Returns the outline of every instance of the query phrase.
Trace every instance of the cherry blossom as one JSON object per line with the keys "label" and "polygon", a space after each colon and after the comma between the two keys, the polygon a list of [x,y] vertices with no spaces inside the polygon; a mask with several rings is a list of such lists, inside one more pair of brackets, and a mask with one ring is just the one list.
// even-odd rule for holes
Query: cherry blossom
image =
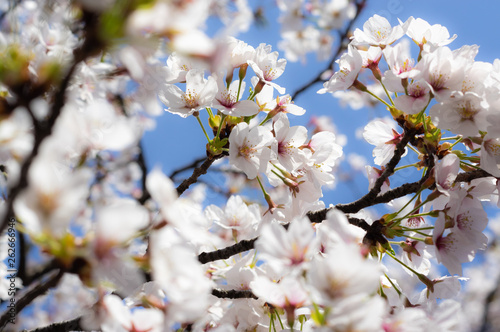
{"label": "cherry blossom", "polygon": [[251,116],[257,114],[259,110],[258,104],[250,100],[240,100],[245,90],[245,82],[241,82],[238,80],[233,81],[229,87],[226,87],[225,83],[220,77],[217,83],[218,83],[218,92],[212,105],[224,114],[231,116]]}
{"label": "cherry blossom", "polygon": [[439,24],[431,25],[423,19],[419,18],[410,17],[403,25],[406,31],[405,32],[414,42],[418,44],[421,49],[422,49],[424,45],[428,45],[431,49],[447,45],[457,38],[456,34],[451,37],[446,27]]}
{"label": "cherry blossom", "polygon": [[478,132],[480,130],[486,129],[487,126],[486,119],[487,110],[483,100],[473,95],[467,97],[455,99],[442,103],[434,105],[430,110],[430,114],[434,122],[438,127],[452,131],[458,134],[470,136],[475,136]]}
{"label": "cherry blossom", "polygon": [[337,62],[340,68],[329,80],[328,82],[324,83],[324,88],[318,91],[319,94],[323,94],[327,92],[333,93],[340,90],[345,90],[351,87],[355,81],[361,69],[363,64],[361,55],[357,49],[352,46],[348,46],[348,52],[343,55]]}
{"label": "cherry blossom", "polygon": [[[183,329],[197,331],[421,331],[479,330],[483,321],[494,326],[495,291],[499,269],[495,240],[500,233],[499,220],[490,213],[500,205],[500,114],[500,60],[479,61],[479,45],[446,46],[456,39],[444,26],[413,17],[392,27],[389,17],[371,16],[360,29],[355,19],[363,16],[367,1],[277,1],[281,56],[272,45],[258,42],[255,47],[235,36],[264,21],[270,7],[250,4],[247,0],[137,2],[81,0],[71,2],[23,0],[14,6],[1,4],[0,51],[4,60],[0,62],[0,249],[0,297],[7,304],[17,301],[16,322],[12,322],[7,309],[0,316],[7,330],[65,329],[115,331],[166,331]],[[317,111],[297,97],[314,85],[300,80],[277,82],[296,60],[312,59],[312,51],[328,65],[312,76],[325,82],[319,94],[330,93],[341,105],[360,110],[351,119],[356,136],[373,145],[374,166],[367,165],[365,156],[348,144],[344,128],[327,115],[296,118]],[[177,149],[185,149],[194,133],[162,127],[194,114],[203,134],[197,160],[184,162]],[[165,166],[158,163],[149,139],[159,133],[174,134],[161,144]],[[379,106],[376,118],[359,108]],[[368,176],[368,188],[357,185],[362,176]],[[372,189],[382,174],[385,178],[381,188]],[[333,72],[334,59],[340,68]]]}
{"label": "cherry blossom", "polygon": [[303,218],[292,221],[287,231],[280,225],[276,223],[264,226],[259,239],[256,244],[256,249],[260,251],[260,255],[269,265],[273,269],[277,272],[282,274],[288,272],[293,271],[293,268],[307,263],[317,251],[318,243],[314,236],[314,231],[309,221],[305,218]]}
{"label": "cherry blossom", "polygon": [[274,138],[270,131],[261,126],[250,128],[248,124],[244,123],[239,123],[233,130],[229,138],[230,148],[229,155],[231,164],[244,172],[251,179],[255,178],[259,172],[262,172],[266,170],[268,161],[271,159],[271,155],[274,153],[270,147],[274,140]]}
{"label": "cherry blossom", "polygon": [[491,174],[496,177],[500,177],[500,169],[498,166],[500,163],[500,138],[495,134],[487,134],[484,138],[481,147],[481,168],[482,168]]}
{"label": "cherry blossom", "polygon": [[307,128],[300,126],[290,127],[289,122],[286,116],[281,116],[275,120],[273,124],[276,140],[278,141],[277,156],[278,160],[288,171],[292,171],[299,167],[303,163],[304,153],[300,148],[307,140]]}
{"label": "cherry blossom", "polygon": [[159,95],[160,100],[169,108],[165,110],[171,113],[180,115],[182,117],[186,117],[193,114],[193,113],[211,105],[217,93],[217,83],[213,77],[205,78],[202,70],[192,69],[186,75],[186,92],[183,91],[178,87],[174,85],[166,85]]}
{"label": "cherry blossom", "polygon": [[393,43],[404,35],[403,27],[399,25],[392,27],[387,19],[378,15],[373,15],[363,26],[363,31],[356,29],[353,37],[352,42],[355,45],[367,45],[384,47]]}
{"label": "cherry blossom", "polygon": [[383,166],[391,159],[394,154],[395,147],[401,138],[401,134],[397,133],[394,128],[389,125],[385,122],[378,120],[374,120],[367,125],[364,129],[363,136],[367,142],[371,144],[376,146],[373,151],[373,155],[375,158],[374,162],[378,165]]}
{"label": "cherry blossom", "polygon": [[426,108],[430,101],[430,89],[426,82],[422,79],[416,81],[410,82],[407,88],[408,95],[400,95],[394,99],[394,103],[397,108],[402,111],[409,114],[417,114]]}
{"label": "cherry blossom", "polygon": [[274,88],[281,94],[285,94],[285,89],[281,87],[272,81],[281,76],[285,68],[287,63],[285,59],[278,59],[278,52],[272,52],[272,46],[261,43],[255,50],[255,54],[254,59],[246,61],[250,65],[261,82]]}

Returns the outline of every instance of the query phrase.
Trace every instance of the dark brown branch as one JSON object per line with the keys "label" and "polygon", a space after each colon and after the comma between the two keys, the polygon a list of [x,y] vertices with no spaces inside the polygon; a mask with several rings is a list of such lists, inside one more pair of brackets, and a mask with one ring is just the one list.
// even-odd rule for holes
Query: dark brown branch
{"label": "dark brown branch", "polygon": [[356,218],[349,217],[348,220],[350,224],[355,226],[359,227],[368,232],[370,230],[370,226],[365,220]]}
{"label": "dark brown branch", "polygon": [[51,272],[55,270],[60,268],[60,266],[59,262],[55,259],[53,259],[46,265],[31,275],[26,276],[26,277],[23,281],[23,285],[25,288],[32,284],[34,281],[39,279]]}
{"label": "dark brown branch", "polygon": [[[358,204],[356,207],[355,212],[347,212],[350,213],[354,213],[366,207],[389,202],[395,199],[417,192],[421,189],[423,184],[430,176],[430,171],[423,178],[418,181],[411,183],[407,183],[377,196],[370,202],[365,202],[365,204]],[[483,170],[468,171],[470,172],[459,173],[456,178],[455,183],[466,182],[470,182],[475,179],[493,176]],[[317,223],[322,222],[322,220],[326,219],[326,215],[330,208],[308,213],[308,216],[312,223]],[[336,208],[344,212],[344,205],[337,205]],[[346,205],[350,206],[352,205],[348,204]]]}
{"label": "dark brown branch", "polygon": [[292,100],[296,100],[297,96],[306,90],[316,83],[324,81],[322,78],[322,74],[327,70],[332,69],[337,58],[339,58],[340,54],[347,49],[349,38],[349,33],[355,21],[356,21],[366,4],[366,0],[363,0],[356,3],[356,13],[354,19],[350,20],[347,26],[344,31],[340,35],[340,39],[339,44],[335,53],[329,62],[327,66],[323,70],[319,72],[317,76],[312,79],[297,90],[292,94]]}
{"label": "dark brown branch", "polygon": [[202,157],[195,160],[190,164],[175,170],[171,173],[169,177],[173,180],[174,180],[175,176],[187,170],[193,169],[199,166],[202,162],[206,160],[206,157]]}
{"label": "dark brown branch", "polygon": [[213,289],[212,291],[212,295],[219,298],[238,299],[245,298],[249,298],[258,299],[258,297],[253,294],[250,290],[227,290]]}
{"label": "dark brown branch", "polygon": [[485,171],[481,169],[476,170],[462,173],[459,173],[456,178],[455,183],[462,182],[470,182],[475,179],[479,178],[488,177],[493,177],[492,175]]}
{"label": "dark brown branch", "polygon": [[254,238],[250,240],[242,240],[235,244],[231,246],[225,248],[210,252],[204,252],[198,255],[198,260],[203,264],[218,260],[226,259],[236,254],[253,249],[255,241],[259,238]]}
{"label": "dark brown branch", "polygon": [[21,332],[59,332],[80,331],[84,331],[82,325],[81,327],[81,323],[82,317],[78,317],[71,320],[69,320],[61,322],[51,324],[47,326],[38,328],[31,330],[25,330]]}
{"label": "dark brown branch", "polygon": [[147,167],[143,151],[143,147],[141,142],[140,141],[138,145],[139,151],[137,158],[137,163],[141,169],[142,175],[141,179],[142,193],[141,197],[138,200],[140,204],[144,204],[151,196],[146,186],[147,172]]}
{"label": "dark brown branch", "polygon": [[202,175],[207,173],[208,168],[213,164],[215,160],[222,158],[225,155],[223,154],[210,158],[211,157],[207,157],[205,160],[200,166],[195,168],[191,176],[183,181],[176,189],[179,196],[183,193],[188,189],[190,185],[196,183],[197,179]]}
{"label": "dark brown branch", "polygon": [[403,154],[406,146],[411,139],[413,139],[415,132],[411,129],[407,129],[409,130],[405,130],[404,134],[400,142],[397,143],[395,151],[393,156],[386,166],[384,172],[380,176],[375,182],[374,187],[365,195],[356,201],[348,204],[340,204],[336,205],[336,208],[345,213],[355,213],[359,211],[363,208],[368,206],[373,205],[373,201],[377,196],[380,192],[382,186],[389,176],[393,174],[395,168],[401,159],[401,157]]}
{"label": "dark brown branch", "polygon": [[[204,252],[198,255],[198,260],[203,264],[218,260],[226,259],[236,254],[244,252],[253,249],[255,242],[258,238],[258,237],[248,240],[243,240],[231,246],[210,252]],[[363,229],[368,230],[370,226],[363,220],[355,218],[348,218],[350,223]],[[318,218],[318,221],[312,221],[315,222],[320,222],[326,218],[327,209],[324,209],[323,212],[325,216],[321,219]],[[289,224],[284,225],[284,227],[288,229]]]}
{"label": "dark brown branch", "polygon": [[[41,282],[37,285],[28,291],[20,298],[16,299],[15,303],[16,315],[20,312],[34,300],[38,297],[42,295],[46,292],[51,288],[56,286],[64,274],[64,270],[60,270],[54,274],[45,282]],[[0,330],[2,330],[7,324],[11,318],[9,308],[0,316]]]}

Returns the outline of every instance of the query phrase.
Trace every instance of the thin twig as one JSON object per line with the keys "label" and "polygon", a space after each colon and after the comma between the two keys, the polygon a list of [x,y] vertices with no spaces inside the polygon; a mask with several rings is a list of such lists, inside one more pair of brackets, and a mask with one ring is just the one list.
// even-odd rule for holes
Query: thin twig
{"label": "thin twig", "polygon": [[139,152],[137,158],[137,164],[138,164],[140,168],[142,173],[141,182],[142,190],[142,194],[140,198],[137,199],[140,204],[144,204],[151,196],[146,186],[147,172],[147,167],[143,151],[143,146],[141,142],[138,143]]}

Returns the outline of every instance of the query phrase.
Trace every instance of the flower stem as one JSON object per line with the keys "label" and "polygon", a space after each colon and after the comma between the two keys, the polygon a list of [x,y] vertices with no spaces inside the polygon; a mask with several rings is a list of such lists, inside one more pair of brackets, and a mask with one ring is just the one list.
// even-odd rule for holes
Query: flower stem
{"label": "flower stem", "polygon": [[419,155],[422,154],[412,146],[410,144],[406,145],[416,153]]}
{"label": "flower stem", "polygon": [[214,116],[212,111],[210,107],[206,107],[207,112],[210,118],[213,118]]}
{"label": "flower stem", "polygon": [[419,275],[419,273],[404,263],[400,260],[394,255],[387,251],[386,252],[387,256],[388,255],[403,266],[407,268],[409,270],[416,275]]}
{"label": "flower stem", "polygon": [[199,115],[195,115],[195,116],[203,131],[206,137],[208,142],[210,143],[211,140],[210,139],[203,125],[203,122],[202,124],[200,117],[199,119]]}
{"label": "flower stem", "polygon": [[415,166],[418,166],[418,164],[416,163],[412,164],[411,164],[398,167],[394,169],[394,172],[399,171],[399,170]]}
{"label": "flower stem", "polygon": [[390,108],[392,106],[390,105],[385,101],[376,95],[372,92],[370,90],[366,89],[365,91],[373,97],[378,100],[385,105]]}
{"label": "flower stem", "polygon": [[215,137],[220,138],[221,127],[222,128],[224,124],[224,123],[226,120],[227,116],[224,114],[222,114],[221,120],[219,126],[218,125],[217,136]]}
{"label": "flower stem", "polygon": [[458,139],[447,149],[451,150],[455,145],[459,143],[463,140],[463,136],[459,135],[458,137],[457,135]]}
{"label": "flower stem", "polygon": [[460,163],[469,167],[471,167],[475,169],[481,169],[481,168],[475,165],[470,164],[462,161],[460,161]]}
{"label": "flower stem", "polygon": [[382,82],[381,78],[379,81],[382,86],[384,90],[392,105],[394,105],[394,102],[391,96],[385,86]]}
{"label": "flower stem", "polygon": [[384,274],[385,276],[394,289],[398,294],[400,297],[402,294],[403,293],[399,290],[388,276],[385,272]]}

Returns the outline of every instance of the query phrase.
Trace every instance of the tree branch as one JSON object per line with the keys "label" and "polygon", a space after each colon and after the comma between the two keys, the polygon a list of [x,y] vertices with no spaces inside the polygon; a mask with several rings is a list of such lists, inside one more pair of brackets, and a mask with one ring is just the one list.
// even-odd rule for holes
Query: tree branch
{"label": "tree branch", "polygon": [[315,77],[298,89],[292,94],[292,100],[294,100],[303,92],[316,83],[324,81],[322,78],[322,74],[327,70],[332,69],[335,62],[342,52],[346,50],[348,45],[349,33],[354,23],[359,16],[366,4],[366,0],[362,0],[356,3],[356,13],[354,19],[350,20],[347,26],[344,31],[340,35],[340,41],[337,50],[328,64],[323,70],[319,72],[317,76]]}
{"label": "tree branch", "polygon": [[236,254],[253,249],[254,248],[254,244],[258,237],[248,240],[242,240],[235,244],[231,246],[225,248],[210,252],[203,252],[198,255],[198,260],[203,264],[213,261],[219,260],[226,259]]}
{"label": "tree branch", "polygon": [[21,332],[59,332],[80,331],[84,331],[82,326],[81,325],[81,321],[82,317],[78,317],[71,320],[69,320],[61,322],[51,324],[47,326],[38,328],[31,330],[25,330]]}
{"label": "tree branch", "polygon": [[183,181],[176,189],[179,196],[183,193],[188,189],[190,185],[196,183],[197,179],[202,175],[207,173],[208,168],[215,162],[215,160],[222,158],[225,154],[221,154],[213,157],[207,157],[203,163],[198,167],[195,168],[191,176]]}
{"label": "tree branch", "polygon": [[138,198],[138,202],[143,205],[151,196],[146,186],[147,172],[147,167],[143,151],[143,147],[141,142],[138,143],[139,153],[137,157],[137,163],[141,169],[142,175],[141,179],[142,193],[141,197]]}
{"label": "tree branch", "polygon": [[[56,286],[64,274],[65,273],[62,269],[48,279],[45,283],[41,282],[15,301],[15,305],[16,315],[20,312],[34,300],[38,297],[42,295],[51,288]],[[9,308],[0,316],[0,330],[3,330],[11,318]]]}
{"label": "tree branch", "polygon": [[365,207],[372,205],[373,201],[377,196],[380,192],[382,186],[389,176],[393,174],[395,168],[399,162],[406,146],[411,139],[413,139],[415,132],[413,129],[405,129],[404,134],[400,142],[397,143],[395,151],[393,156],[386,166],[385,170],[375,182],[374,187],[365,195],[356,201],[348,204],[340,204],[336,205],[336,208],[345,213],[355,213]]}
{"label": "tree branch", "polygon": [[[345,213],[354,213],[364,208],[383,203],[387,203],[393,200],[419,191],[426,180],[430,177],[429,171],[421,180],[411,183],[407,183],[377,196],[370,202],[363,202],[366,204],[357,204],[355,208],[351,205],[352,203],[346,205],[349,206],[349,210],[354,210],[355,212],[350,211],[346,212],[344,205],[337,205],[336,208]],[[493,176],[483,170],[475,170],[458,174],[454,183],[456,184],[462,182],[470,182],[475,179],[486,177],[491,177]],[[327,213],[331,208],[320,210],[306,214],[313,223],[318,223],[325,219]]]}
{"label": "tree branch", "polygon": [[204,161],[206,160],[206,157],[202,157],[195,160],[190,164],[182,167],[173,171],[170,175],[169,177],[173,180],[174,180],[175,176],[187,170],[196,168],[197,167]]}
{"label": "tree branch", "polygon": [[213,289],[212,291],[212,295],[219,298],[238,299],[245,298],[249,298],[258,299],[258,297],[253,294],[250,290],[227,290]]}

